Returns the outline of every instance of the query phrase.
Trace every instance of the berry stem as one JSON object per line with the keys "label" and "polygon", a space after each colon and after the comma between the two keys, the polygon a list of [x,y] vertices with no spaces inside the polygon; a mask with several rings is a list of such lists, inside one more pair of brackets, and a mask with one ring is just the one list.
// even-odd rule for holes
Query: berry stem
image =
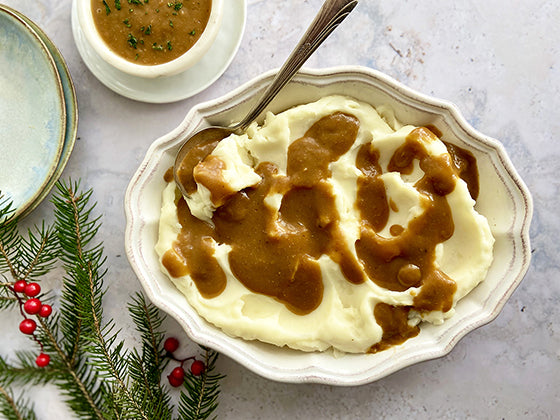
{"label": "berry stem", "polygon": [[20,312],[22,316],[26,319],[27,319],[27,317],[23,309],[24,302],[20,295],[14,289],[12,284],[9,284],[7,287],[11,292],[16,299],[17,299]]}
{"label": "berry stem", "polygon": [[167,352],[165,356],[171,359],[180,363],[181,367],[182,367],[185,362],[189,360],[195,360],[195,356],[191,356],[186,358],[180,359],[174,356],[173,353]]}
{"label": "berry stem", "polygon": [[40,352],[42,353],[44,352],[44,348],[43,344],[36,335],[34,332],[31,336],[34,341],[38,344],[40,348]]}

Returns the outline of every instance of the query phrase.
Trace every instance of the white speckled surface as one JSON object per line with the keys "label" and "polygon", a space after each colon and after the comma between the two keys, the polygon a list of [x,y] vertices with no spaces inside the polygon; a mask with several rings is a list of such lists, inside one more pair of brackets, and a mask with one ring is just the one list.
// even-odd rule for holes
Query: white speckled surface
{"label": "white speckled surface", "polygon": [[[501,140],[519,172],[534,196],[534,214],[531,232],[534,259],[527,275],[495,321],[466,336],[447,357],[409,367],[373,384],[347,388],[318,385],[294,385],[271,382],[252,373],[222,356],[218,369],[228,377],[223,381],[218,417],[232,419],[288,418],[293,419],[429,418],[556,419],[560,402],[560,279],[559,256],[560,156],[558,110],[560,106],[560,54],[558,50],[560,3],[550,0],[521,0],[516,2],[476,0],[445,2],[434,0],[364,1],[309,61],[309,67],[326,67],[344,64],[359,64],[379,69],[419,91],[455,102],[471,124],[484,133]],[[123,201],[125,188],[152,141],[176,127],[193,104],[221,95],[267,69],[279,67],[320,5],[321,1],[249,0],[245,34],[239,51],[229,68],[216,83],[198,95],[174,104],[156,105],[139,103],[116,95],[95,79],[80,59],[70,31],[70,0],[3,0],[6,4],[26,14],[43,28],[64,54],[76,85],[80,114],[79,137],[63,177],[81,178],[83,186],[92,188],[105,224],[100,232],[108,258],[106,316],[113,316],[124,331],[132,324],[122,310],[128,295],[140,288],[124,254],[124,224]],[[30,391],[41,420],[72,418],[53,387]],[[19,314],[2,314],[0,353],[7,357],[13,348],[28,345],[17,329]],[[51,215],[51,205],[46,201],[25,220],[31,224]],[[44,287],[57,288],[59,272],[44,280]],[[188,341],[171,319],[166,325],[170,332]],[[195,347],[185,344],[185,354]]]}

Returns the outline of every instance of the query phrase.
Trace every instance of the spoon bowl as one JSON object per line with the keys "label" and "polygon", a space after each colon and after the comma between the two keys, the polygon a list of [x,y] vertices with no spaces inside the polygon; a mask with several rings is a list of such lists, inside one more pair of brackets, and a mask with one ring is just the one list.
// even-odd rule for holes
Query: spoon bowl
{"label": "spoon bowl", "polygon": [[213,126],[200,130],[184,142],[177,153],[173,167],[173,176],[176,184],[184,197],[190,196],[196,189],[196,184],[193,177],[193,168],[214,150],[219,141],[233,133],[240,134],[255,120],[278,93],[293,77],[312,54],[357,5],[358,0],[326,0],[307,30],[258,102],[246,116],[238,123],[228,127]]}

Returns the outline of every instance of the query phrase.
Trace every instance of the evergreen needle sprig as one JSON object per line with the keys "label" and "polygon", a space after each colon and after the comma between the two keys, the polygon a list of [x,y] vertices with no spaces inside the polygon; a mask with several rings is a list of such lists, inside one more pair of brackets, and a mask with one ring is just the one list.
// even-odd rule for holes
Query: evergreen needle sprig
{"label": "evergreen needle sprig", "polygon": [[[11,390],[2,386],[2,381],[0,381],[0,414],[7,420],[35,420],[36,416],[28,401],[20,397],[16,400]],[[4,362],[0,357],[0,379],[3,379],[4,366]]]}
{"label": "evergreen needle sprig", "polygon": [[204,374],[199,376],[190,375],[185,378],[184,386],[188,392],[181,394],[179,408],[180,418],[190,420],[204,419],[209,418],[217,407],[219,392],[220,392],[219,385],[220,381],[224,376],[215,372],[216,362],[219,354],[207,348],[203,348],[205,352],[205,360],[206,370]]}
{"label": "evergreen needle sprig", "polygon": [[22,316],[29,321],[23,310],[24,299],[13,286],[19,281],[38,281],[55,267],[60,266],[64,269],[58,312],[48,317],[37,317],[37,329],[28,334],[51,359],[43,368],[32,351],[16,351],[14,362],[9,363],[0,356],[0,414],[9,419],[34,419],[33,406],[28,400],[14,397],[13,386],[52,383],[60,389],[65,401],[79,419],[207,419],[215,412],[220,389],[218,384],[223,377],[214,371],[218,353],[202,348],[206,368],[200,375],[186,374],[177,407],[173,405],[169,388],[162,384],[162,373],[169,361],[168,353],[164,348],[165,333],[161,329],[165,316],[139,292],[133,296],[127,307],[141,340],[140,349],[127,349],[119,335],[119,329],[113,320],[106,320],[103,313],[103,298],[108,290],[104,285],[104,278],[108,274],[102,242],[95,239],[101,225],[100,216],[94,217],[95,204],[90,204],[93,190],[81,191],[79,182],[58,182],[52,199],[55,221],[51,227],[45,224],[28,230],[27,236],[19,233],[17,217],[11,203],[0,195],[0,310],[19,308]]}

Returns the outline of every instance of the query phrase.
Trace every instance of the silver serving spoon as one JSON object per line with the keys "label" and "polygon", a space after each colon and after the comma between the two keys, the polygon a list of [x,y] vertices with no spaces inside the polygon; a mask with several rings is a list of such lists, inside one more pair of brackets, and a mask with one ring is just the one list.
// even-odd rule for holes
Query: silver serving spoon
{"label": "silver serving spoon", "polygon": [[[358,0],[326,0],[306,32],[277,74],[259,101],[243,120],[229,127],[213,126],[200,130],[184,142],[178,152],[174,163],[173,172],[174,179],[182,194],[186,197],[190,195],[188,186],[183,185],[180,173],[192,174],[195,165],[211,153],[219,141],[233,133],[242,134],[247,128],[260,114],[279,92],[292,78],[311,55],[356,6]],[[190,189],[194,188],[191,184]]]}

